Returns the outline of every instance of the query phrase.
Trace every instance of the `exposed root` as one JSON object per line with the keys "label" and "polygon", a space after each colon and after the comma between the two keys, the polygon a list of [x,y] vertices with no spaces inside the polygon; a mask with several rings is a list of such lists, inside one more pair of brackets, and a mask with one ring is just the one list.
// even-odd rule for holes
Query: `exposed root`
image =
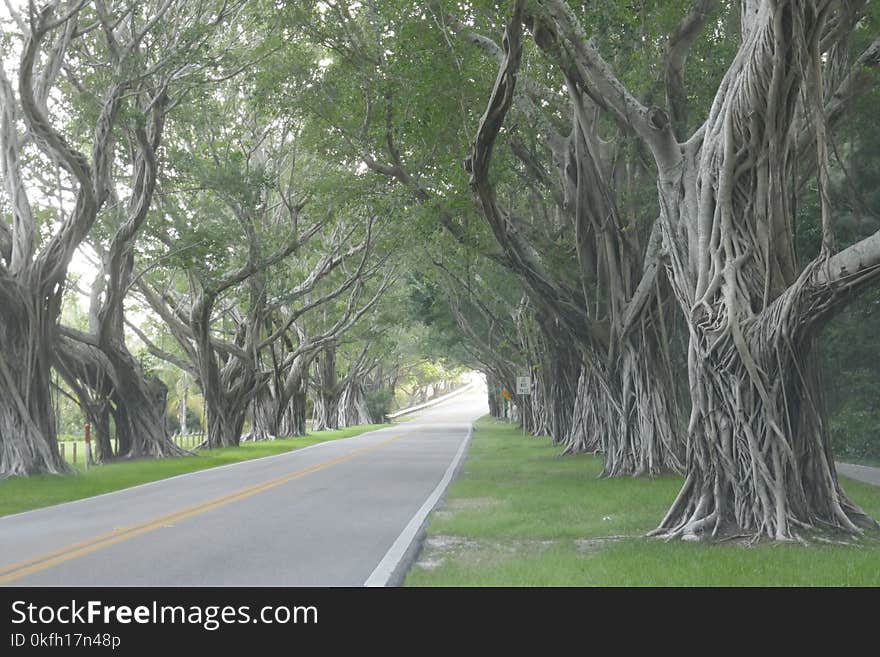
{"label": "exposed root", "polygon": [[628,347],[622,355],[619,366],[613,377],[595,367],[585,367],[580,377],[572,432],[565,444],[565,454],[573,454],[602,452],[606,457],[601,477],[656,475],[664,471],[683,471],[683,446],[678,425],[678,407],[670,391],[672,387],[667,368],[661,361],[653,360],[650,353],[637,353],[634,347]]}

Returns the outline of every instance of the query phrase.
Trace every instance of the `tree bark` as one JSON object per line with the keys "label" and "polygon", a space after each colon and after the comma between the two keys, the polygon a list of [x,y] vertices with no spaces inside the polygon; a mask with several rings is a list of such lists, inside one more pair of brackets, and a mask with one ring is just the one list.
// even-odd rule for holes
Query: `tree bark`
{"label": "tree bark", "polygon": [[316,359],[315,394],[315,431],[320,431],[338,428],[339,388],[336,367],[336,348],[334,344],[330,344],[320,352]]}
{"label": "tree bark", "polygon": [[73,469],[62,459],[58,450],[51,390],[52,341],[60,296],[56,291],[45,296],[37,283],[16,284],[12,281],[3,281],[1,293],[4,298],[4,310],[0,317],[0,380],[3,393],[0,397],[0,478],[41,473],[62,474],[72,473]]}
{"label": "tree bark", "polygon": [[643,319],[624,336],[619,347],[621,351],[611,368],[592,359],[584,363],[578,385],[572,430],[565,442],[567,454],[603,452],[604,457],[603,477],[654,475],[667,471],[683,472],[685,449],[679,422],[681,417],[668,349],[660,336],[666,333],[655,325],[662,324],[663,309],[659,305],[656,309],[643,311]]}
{"label": "tree bark", "polygon": [[178,401],[178,411],[179,433],[185,436],[188,432],[187,422],[188,408],[188,403],[189,385],[186,381],[181,391],[180,398]]}
{"label": "tree bark", "polygon": [[873,522],[846,497],[839,485],[830,444],[815,335],[792,337],[792,324],[800,323],[798,319],[781,323],[756,320],[746,325],[741,346],[729,334],[708,351],[705,331],[695,335],[690,370],[693,403],[689,431],[691,446],[687,461],[687,477],[682,491],[655,533],[685,539],[742,533],[755,537],[790,540],[802,529],[829,527],[858,531],[858,527],[872,526]]}
{"label": "tree bark", "polygon": [[252,441],[269,440],[282,437],[303,436],[307,433],[306,422],[307,384],[303,377],[298,377],[284,383],[280,389],[269,385],[263,386],[252,402],[249,415],[252,430],[247,439]]}
{"label": "tree bark", "polygon": [[804,95],[810,98],[821,84],[817,44],[825,24],[818,6],[827,3],[755,2],[744,28],[744,42],[720,86],[705,128],[685,145],[678,166],[660,167],[661,224],[671,257],[674,287],[689,327],[689,379],[692,401],[685,487],[654,534],[691,540],[735,534],[779,540],[794,540],[800,531],[836,529],[854,532],[874,522],[849,501],[838,484],[829,440],[815,338],[831,299],[839,296],[822,276],[832,269],[832,236],[822,170],[822,132],[818,131],[823,240],[819,256],[800,273],[795,252],[794,216],[797,205],[797,128]]}
{"label": "tree bark", "polygon": [[494,418],[499,419],[503,416],[503,400],[501,396],[501,387],[494,374],[490,372],[486,372],[487,390],[487,396],[490,415]]}
{"label": "tree bark", "polygon": [[355,372],[355,376],[348,377],[341,393],[338,404],[338,427],[346,427],[373,424],[373,420],[368,409],[366,395],[363,382]]}
{"label": "tree bark", "polygon": [[[97,411],[106,406],[113,414],[118,442],[116,457],[129,458],[161,458],[185,455],[187,452],[176,446],[169,434],[165,420],[167,389],[159,379],[145,374],[127,348],[113,333],[110,325],[99,332],[99,339],[63,328],[59,343],[61,347],[56,354],[55,365],[64,378],[77,392],[84,410],[88,417],[93,406]],[[101,459],[110,459],[112,455],[103,445],[99,450]]]}
{"label": "tree bark", "polygon": [[277,418],[279,414],[277,396],[270,385],[264,385],[251,401],[248,417],[251,428],[250,433],[242,440],[251,441],[258,441],[273,440],[280,436]]}
{"label": "tree bark", "polygon": [[[246,366],[237,362],[231,363],[229,369],[221,370],[213,360],[217,357],[211,347],[207,347],[199,356],[200,374],[199,381],[204,401],[206,432],[205,447],[212,448],[238,446],[241,440],[243,428],[256,388],[256,373]],[[240,365],[244,366],[239,370]]]}
{"label": "tree bark", "polygon": [[94,459],[96,463],[104,463],[113,460],[114,455],[110,425],[110,402],[103,400],[96,404],[82,404],[83,413],[90,425],[92,442],[94,446]]}
{"label": "tree bark", "polygon": [[543,378],[535,376],[533,378],[532,393],[528,399],[528,411],[526,416],[528,421],[526,428],[528,432],[534,436],[545,436],[549,434],[547,414],[547,395],[544,386]]}
{"label": "tree bark", "polygon": [[107,378],[110,367],[101,362],[104,358],[102,354],[88,345],[61,335],[59,339],[53,364],[55,368],[75,394],[85,419],[91,426],[91,433],[95,448],[94,459],[99,463],[110,461],[115,457],[110,426],[110,417],[113,410],[110,395],[112,391],[112,384]]}
{"label": "tree bark", "polygon": [[305,436],[307,433],[306,418],[307,410],[307,383],[303,380],[301,385],[292,396],[284,411],[279,429],[281,435],[288,436]]}
{"label": "tree bark", "polygon": [[573,417],[577,396],[577,390],[582,358],[567,335],[551,326],[552,320],[539,322],[546,337],[546,351],[541,372],[543,386],[546,393],[545,400],[548,432],[556,444],[564,445],[572,431]]}
{"label": "tree bark", "polygon": [[207,387],[203,385],[203,393],[205,400],[206,439],[207,448],[238,447],[240,444],[248,408],[247,404],[243,405],[232,399],[221,390],[215,387]]}
{"label": "tree bark", "polygon": [[[639,352],[660,342],[652,312],[658,267],[650,235],[646,242],[628,234],[615,198],[614,167],[609,165],[592,115],[599,109],[589,100],[589,88],[575,80],[576,68],[562,58],[556,31],[543,23],[547,17],[530,14],[525,1],[518,1],[505,33],[498,76],[465,165],[481,208],[511,268],[530,291],[546,341],[546,363],[542,369],[546,391],[548,428],[555,442],[566,446],[566,452],[595,451],[598,440],[606,454],[605,476],[650,473],[679,466],[680,442],[677,438],[677,405],[664,399],[675,391],[662,385],[672,377],[661,369],[669,361]],[[539,250],[525,239],[513,211],[501,207],[488,171],[493,151],[515,98],[521,63],[523,22],[529,23],[539,47],[560,63],[572,101],[575,128],[556,155],[561,181],[558,208],[569,221],[574,233],[580,290],[549,271]],[[528,169],[542,170],[527,148],[513,148]],[[545,185],[544,174],[538,174],[538,182]],[[587,372],[580,376],[582,361]]]}
{"label": "tree bark", "polygon": [[612,429],[608,426],[603,426],[619,414],[609,412],[611,409],[601,408],[600,399],[607,399],[607,395],[600,392],[602,386],[591,367],[585,365],[581,367],[581,371],[579,376],[571,429],[564,444],[566,454],[593,453],[601,451],[602,445],[601,437]]}
{"label": "tree bark", "polygon": [[178,447],[173,441],[168,431],[166,422],[167,388],[163,382],[156,377],[144,376],[137,363],[121,361],[115,363],[117,385],[114,387],[113,398],[117,411],[115,415],[117,436],[119,440],[119,455],[123,458],[163,458],[187,455],[186,451]]}
{"label": "tree bark", "polygon": [[639,343],[627,340],[618,366],[616,391],[620,396],[615,405],[617,425],[602,433],[605,464],[602,476],[658,474],[664,471],[683,472],[685,451],[678,422],[680,415],[668,360],[658,355],[661,347],[652,343],[656,335],[643,335]]}

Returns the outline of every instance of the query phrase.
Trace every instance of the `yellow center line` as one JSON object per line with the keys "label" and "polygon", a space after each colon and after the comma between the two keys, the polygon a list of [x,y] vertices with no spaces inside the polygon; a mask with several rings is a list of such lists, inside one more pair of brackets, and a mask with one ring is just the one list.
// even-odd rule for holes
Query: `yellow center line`
{"label": "yellow center line", "polygon": [[263,483],[244,488],[232,493],[150,521],[128,527],[115,529],[102,535],[42,555],[38,557],[0,568],[0,586],[31,574],[37,573],[76,558],[147,533],[166,525],[176,523],[204,513],[253,496],[277,487],[307,475],[326,469],[352,459],[360,455],[380,449],[404,437],[399,436],[369,447],[362,448],[340,457],[322,462]]}

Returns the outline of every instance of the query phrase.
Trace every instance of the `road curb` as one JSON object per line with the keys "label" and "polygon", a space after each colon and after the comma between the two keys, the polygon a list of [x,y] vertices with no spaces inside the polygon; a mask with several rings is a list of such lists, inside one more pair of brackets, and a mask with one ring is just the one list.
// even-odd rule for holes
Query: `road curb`
{"label": "road curb", "polygon": [[427,519],[431,512],[441,505],[449,487],[459,474],[473,437],[475,425],[471,424],[467,434],[453,460],[441,480],[395,541],[377,566],[364,583],[364,587],[399,587],[421,551],[426,535]]}

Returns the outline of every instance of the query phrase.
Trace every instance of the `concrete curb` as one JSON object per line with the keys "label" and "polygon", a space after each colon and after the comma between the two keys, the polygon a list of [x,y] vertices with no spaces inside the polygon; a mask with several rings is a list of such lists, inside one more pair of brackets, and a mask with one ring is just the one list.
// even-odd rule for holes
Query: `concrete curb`
{"label": "concrete curb", "polygon": [[380,562],[364,583],[364,587],[389,587],[400,586],[421,551],[426,535],[426,525],[429,514],[442,503],[449,486],[458,475],[471,442],[475,426],[471,424],[467,434],[441,480],[398,537]]}

